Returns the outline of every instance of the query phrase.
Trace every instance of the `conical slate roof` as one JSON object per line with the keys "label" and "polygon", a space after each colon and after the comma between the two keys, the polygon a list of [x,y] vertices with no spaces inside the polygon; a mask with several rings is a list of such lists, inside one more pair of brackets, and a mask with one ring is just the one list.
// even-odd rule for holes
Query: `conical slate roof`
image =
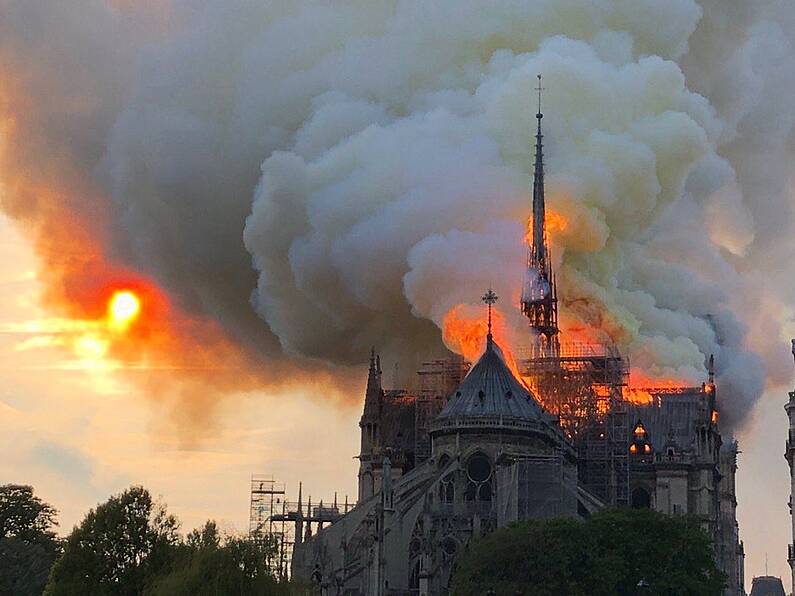
{"label": "conical slate roof", "polygon": [[493,340],[489,338],[485,352],[470,371],[437,418],[439,422],[449,419],[467,417],[494,417],[543,422],[550,422],[553,418],[545,412],[528,388],[521,383],[508,368],[501,350]]}

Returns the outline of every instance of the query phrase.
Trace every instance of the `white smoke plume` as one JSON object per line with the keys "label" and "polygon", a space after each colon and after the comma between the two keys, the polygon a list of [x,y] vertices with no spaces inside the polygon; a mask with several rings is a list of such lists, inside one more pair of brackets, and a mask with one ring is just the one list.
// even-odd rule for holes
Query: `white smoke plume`
{"label": "white smoke plume", "polygon": [[[156,5],[132,14],[123,3],[59,2],[81,18],[54,18],[52,3],[35,0],[2,0],[0,78],[29,69],[14,87],[30,101],[18,122],[19,167],[90,180],[113,207],[109,248],[119,258],[153,276],[190,310],[220,322],[234,339],[270,359],[317,359],[334,365],[361,362],[372,344],[407,360],[440,350],[442,317],[457,303],[474,303],[490,283],[502,297],[501,310],[516,327],[522,325],[516,306],[524,273],[522,240],[529,212],[536,73],[544,73],[548,207],[566,222],[552,234],[562,308],[570,322],[596,328],[620,345],[649,375],[701,381],[707,356],[715,353],[724,421],[735,426],[746,417],[766,378],[781,382],[787,370],[781,327],[791,318],[793,238],[792,162],[795,83],[795,6],[783,0],[503,0],[486,3],[474,0],[212,1]],[[22,218],[46,217],[11,196],[5,208]],[[54,47],[31,51],[55,31],[61,44],[81,52],[77,58]],[[77,212],[91,211],[86,199],[75,199]]]}

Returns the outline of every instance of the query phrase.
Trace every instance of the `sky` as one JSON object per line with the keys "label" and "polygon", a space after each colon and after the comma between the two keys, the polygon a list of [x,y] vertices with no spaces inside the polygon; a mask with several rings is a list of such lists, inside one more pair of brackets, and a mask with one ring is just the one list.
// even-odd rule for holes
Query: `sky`
{"label": "sky", "polygon": [[[133,484],[145,486],[178,516],[185,532],[213,518],[230,533],[248,531],[249,481],[251,474],[269,474],[289,487],[291,500],[297,498],[298,482],[304,482],[304,494],[318,500],[349,495],[355,500],[356,449],[359,437],[354,434],[360,413],[355,406],[341,408],[322,398],[314,398],[299,391],[281,394],[259,392],[231,395],[218,415],[216,428],[198,445],[185,447],[169,418],[135,386],[99,360],[82,359],[56,347],[43,347],[35,339],[52,336],[52,317],[39,306],[35,255],[7,219],[0,221],[0,338],[0,452],[0,479],[5,483],[32,484],[39,496],[59,509],[60,533],[67,534],[91,507]],[[157,375],[157,371],[149,370],[144,374]]]}
{"label": "sky", "polygon": [[[3,477],[32,484],[61,510],[64,532],[93,504],[135,482],[161,496],[190,529],[210,517],[239,530],[245,529],[250,473],[268,473],[318,500],[354,492],[358,418],[367,356],[375,344],[390,374],[406,384],[422,359],[470,349],[484,326],[481,294],[490,286],[498,293],[495,334],[510,352],[529,340],[518,297],[543,281],[525,263],[538,86],[542,90],[548,236],[558,289],[561,330],[567,340],[614,343],[631,359],[634,384],[700,384],[714,354],[723,433],[740,439],[739,509],[750,577],[765,570],[785,575],[787,476],[782,454],[786,425],[782,407],[794,375],[788,340],[795,332],[795,185],[791,165],[795,157],[795,6],[787,0],[602,0],[501,0],[484,5],[480,0],[348,0],[329,4],[312,0],[0,0],[0,259],[1,440]],[[125,319],[108,311],[111,298],[126,289],[140,299]]]}

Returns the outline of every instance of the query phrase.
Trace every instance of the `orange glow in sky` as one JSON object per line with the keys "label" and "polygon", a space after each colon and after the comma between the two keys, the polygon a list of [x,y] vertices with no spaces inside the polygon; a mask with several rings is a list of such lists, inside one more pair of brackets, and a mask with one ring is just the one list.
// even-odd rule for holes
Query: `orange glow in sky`
{"label": "orange glow in sky", "polygon": [[108,305],[108,311],[109,321],[112,329],[122,331],[126,330],[139,316],[141,309],[141,301],[135,293],[129,290],[121,290],[115,292],[111,298]]}

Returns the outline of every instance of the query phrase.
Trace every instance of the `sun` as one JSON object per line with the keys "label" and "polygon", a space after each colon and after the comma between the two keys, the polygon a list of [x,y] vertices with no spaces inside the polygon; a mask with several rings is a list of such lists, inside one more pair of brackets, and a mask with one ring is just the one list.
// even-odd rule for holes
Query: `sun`
{"label": "sun", "polygon": [[139,315],[141,308],[141,304],[140,300],[136,294],[129,290],[121,290],[114,293],[109,302],[108,307],[109,320],[112,327],[116,329],[126,329]]}

